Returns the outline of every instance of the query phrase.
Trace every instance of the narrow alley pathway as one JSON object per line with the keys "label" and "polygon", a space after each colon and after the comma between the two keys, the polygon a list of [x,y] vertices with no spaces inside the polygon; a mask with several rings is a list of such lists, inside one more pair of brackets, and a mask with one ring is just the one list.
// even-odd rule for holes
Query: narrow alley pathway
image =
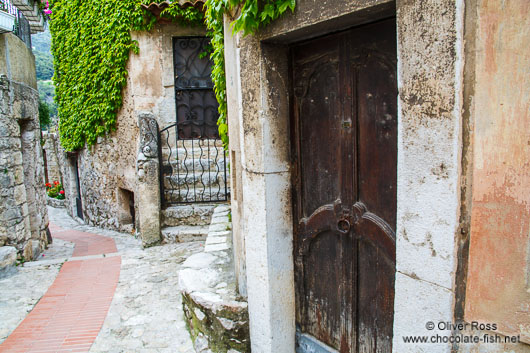
{"label": "narrow alley pathway", "polygon": [[[202,250],[202,242],[171,244],[142,250],[139,240],[130,235],[96,228],[79,224],[67,215],[64,210],[50,208],[50,228],[54,242],[38,261],[25,263],[14,275],[0,280],[0,317],[11,318],[0,323],[0,352],[178,352],[189,353],[194,351],[183,319],[181,297],[177,287],[179,265],[190,255]],[[35,286],[33,292],[26,290]]]}

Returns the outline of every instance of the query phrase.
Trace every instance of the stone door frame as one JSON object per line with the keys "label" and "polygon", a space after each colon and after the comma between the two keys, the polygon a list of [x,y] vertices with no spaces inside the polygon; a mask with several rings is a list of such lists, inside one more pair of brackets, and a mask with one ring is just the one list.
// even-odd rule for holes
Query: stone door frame
{"label": "stone door frame", "polygon": [[[245,283],[248,296],[252,352],[291,352],[295,350],[295,307],[293,257],[293,226],[291,199],[290,114],[288,44],[389,17],[396,16],[398,53],[398,195],[396,241],[396,269],[393,352],[412,352],[416,347],[403,344],[403,335],[426,335],[425,322],[452,321],[454,315],[456,256],[456,235],[459,227],[461,158],[461,104],[463,69],[463,0],[396,1],[368,0],[352,2],[340,0],[325,3],[302,1],[297,2],[297,10],[267,27],[257,36],[225,36],[225,50],[231,143],[237,159],[231,165],[241,165],[239,170],[241,195],[233,212],[234,227],[243,239],[234,239],[236,258],[243,259],[247,274]],[[429,345],[429,351],[449,352],[449,345]],[[225,32],[230,33],[230,20],[225,18]],[[244,272],[239,271],[240,282],[245,280]]]}

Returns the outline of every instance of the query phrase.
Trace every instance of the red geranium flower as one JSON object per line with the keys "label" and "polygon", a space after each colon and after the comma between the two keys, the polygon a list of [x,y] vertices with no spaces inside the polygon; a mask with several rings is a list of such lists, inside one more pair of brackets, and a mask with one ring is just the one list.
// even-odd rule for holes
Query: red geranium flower
{"label": "red geranium flower", "polygon": [[65,193],[64,190],[62,190],[58,193],[63,194]]}

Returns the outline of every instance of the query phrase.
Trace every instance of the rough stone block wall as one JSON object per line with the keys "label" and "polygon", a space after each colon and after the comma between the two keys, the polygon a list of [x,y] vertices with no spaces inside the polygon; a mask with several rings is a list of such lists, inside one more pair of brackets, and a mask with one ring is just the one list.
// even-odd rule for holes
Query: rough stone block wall
{"label": "rough stone block wall", "polygon": [[61,168],[59,163],[59,159],[57,151],[58,138],[56,132],[47,132],[43,134],[43,139],[44,141],[43,148],[45,152],[47,178],[48,182],[58,181],[62,182],[63,178],[62,177]]}
{"label": "rough stone block wall", "polygon": [[20,134],[20,127],[17,120],[12,117],[12,101],[13,97],[12,82],[5,76],[0,76],[0,184],[1,188],[0,199],[0,236],[2,245],[16,246],[19,251],[23,250],[25,245],[31,237],[30,220],[26,198],[26,189],[24,185],[24,172],[22,164],[22,156]]}
{"label": "rough stone block wall", "polygon": [[18,38],[11,34],[2,34],[0,40],[0,96],[0,246],[14,246],[20,255],[27,259],[35,258],[47,245],[48,220],[44,182],[43,164],[38,113],[38,93],[36,89],[34,59],[32,54]]}

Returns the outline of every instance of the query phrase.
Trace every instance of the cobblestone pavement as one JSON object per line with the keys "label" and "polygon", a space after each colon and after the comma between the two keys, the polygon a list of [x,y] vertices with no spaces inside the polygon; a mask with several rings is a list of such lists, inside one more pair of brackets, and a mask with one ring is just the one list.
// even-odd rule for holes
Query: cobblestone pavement
{"label": "cobblestone pavement", "polygon": [[[183,319],[181,296],[177,286],[177,276],[180,265],[187,257],[202,250],[203,242],[194,242],[166,245],[142,249],[140,240],[131,235],[101,229],[79,224],[67,215],[64,209],[48,208],[53,230],[70,229],[102,235],[113,239],[121,257],[121,270],[118,285],[107,316],[90,352],[180,352],[193,353],[193,347]],[[74,247],[72,243],[55,238],[54,242],[38,261],[26,263],[23,267],[19,267],[17,273],[0,281],[0,317],[10,320],[0,320],[0,343],[12,332],[46,291],[56,277],[62,263],[71,257]],[[85,258],[102,257],[99,255],[83,257]]]}

